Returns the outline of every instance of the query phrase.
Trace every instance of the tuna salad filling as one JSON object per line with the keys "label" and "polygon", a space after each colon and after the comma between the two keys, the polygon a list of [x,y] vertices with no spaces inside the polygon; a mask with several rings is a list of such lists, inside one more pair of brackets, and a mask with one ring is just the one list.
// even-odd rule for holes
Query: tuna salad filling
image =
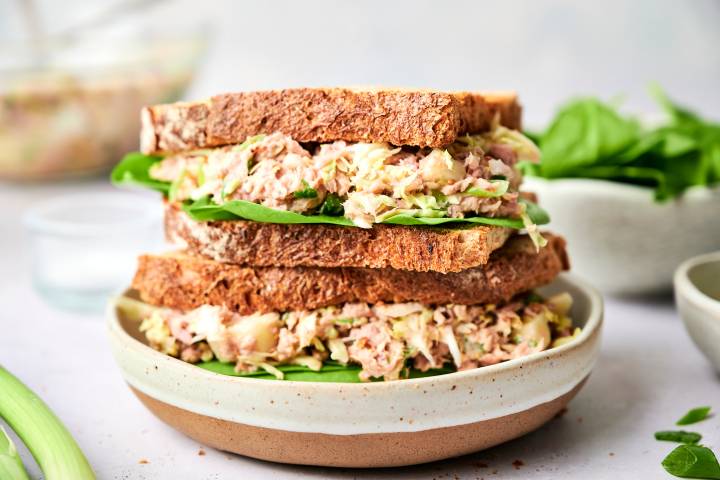
{"label": "tuna salad filling", "polygon": [[373,304],[357,303],[311,310],[240,315],[222,306],[205,305],[187,312],[157,307],[143,319],[140,328],[153,348],[190,363],[207,362],[214,360],[234,364],[236,372],[252,372],[262,369],[282,380],[283,374],[277,367],[281,365],[300,365],[319,372],[325,361],[333,361],[343,365],[360,365],[359,379],[363,381],[374,379],[394,380],[407,377],[411,369],[425,372],[432,368],[450,367],[454,370],[463,370],[485,366],[521,357],[566,343],[580,333],[568,315],[572,301],[569,294],[563,293],[545,299],[531,293],[520,296],[505,304],[428,306],[417,303]]}
{"label": "tuna salad filling", "polygon": [[152,179],[171,183],[169,196],[172,201],[191,201],[207,198],[219,205],[235,200],[244,200],[276,209],[306,214],[343,215],[360,227],[366,228],[400,214],[422,217],[440,217],[461,218],[474,216],[523,219],[530,229],[532,224],[525,212],[525,204],[519,201],[519,188],[522,178],[516,164],[520,161],[536,162],[540,156],[537,147],[520,132],[496,124],[490,132],[462,137],[445,149],[395,147],[386,143],[349,143],[341,141],[325,144],[301,144],[281,133],[254,136],[237,145],[168,156],[153,166],[148,173]]}

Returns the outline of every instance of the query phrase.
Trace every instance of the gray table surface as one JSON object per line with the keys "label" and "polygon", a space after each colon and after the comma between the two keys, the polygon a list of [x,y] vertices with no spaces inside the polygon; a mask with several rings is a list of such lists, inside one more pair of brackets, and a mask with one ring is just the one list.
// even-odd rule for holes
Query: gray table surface
{"label": "gray table surface", "polygon": [[[63,192],[110,190],[105,184],[91,183],[18,187],[0,184],[0,303],[0,362],[38,393],[63,420],[83,448],[100,479],[199,479],[382,478],[431,479],[522,478],[541,479],[570,478],[625,479],[670,478],[659,464],[674,445],[653,440],[654,431],[672,428],[675,420],[691,407],[708,404],[720,409],[720,379],[690,341],[669,297],[636,299],[607,298],[602,350],[596,369],[565,415],[523,438],[473,455],[416,467],[380,470],[354,470],[285,466],[253,460],[205,448],[156,420],[133,396],[121,378],[108,349],[103,315],[80,315],[52,309],[32,290],[27,243],[20,226],[21,211],[34,202]],[[695,426],[709,446],[720,450],[720,415]],[[25,451],[27,463],[33,463]],[[512,465],[518,459],[522,466]]]}

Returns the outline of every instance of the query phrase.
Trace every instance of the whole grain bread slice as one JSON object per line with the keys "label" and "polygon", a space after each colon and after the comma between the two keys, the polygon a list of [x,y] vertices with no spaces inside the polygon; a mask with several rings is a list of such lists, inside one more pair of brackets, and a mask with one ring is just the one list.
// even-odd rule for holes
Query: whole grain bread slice
{"label": "whole grain bread slice", "polygon": [[525,235],[514,237],[501,249],[493,253],[488,264],[481,268],[469,269],[458,273],[414,272],[393,269],[280,267],[247,267],[222,263],[180,252],[161,255],[144,255],[139,258],[139,265],[132,286],[140,292],[141,299],[150,304],[183,310],[196,308],[204,304],[223,305],[242,314],[261,312],[311,309],[350,302],[419,302],[427,304],[465,304],[496,303],[508,300],[517,294],[548,283],[569,266],[563,238],[547,234],[548,246],[537,253],[530,239]]}
{"label": "whole grain bread slice", "polygon": [[141,150],[145,153],[173,153],[202,148],[208,148],[243,142],[248,136],[279,131],[301,142],[328,142],[338,140],[354,142],[388,142],[395,145],[442,147],[452,143],[459,135],[486,131],[497,114],[502,125],[519,130],[521,126],[521,108],[514,92],[441,92],[425,90],[334,88],[294,88],[290,89],[221,94],[204,101],[167,104],[145,107],[142,111]]}
{"label": "whole grain bread slice", "polygon": [[455,272],[485,264],[492,252],[503,245],[514,230],[507,228],[481,225],[462,228],[447,228],[377,224],[369,229],[322,224],[274,224],[239,220],[200,222],[194,221],[177,204],[165,203],[165,232],[168,240],[194,255],[201,255],[221,262],[255,266],[282,266],[391,268],[418,271]]}

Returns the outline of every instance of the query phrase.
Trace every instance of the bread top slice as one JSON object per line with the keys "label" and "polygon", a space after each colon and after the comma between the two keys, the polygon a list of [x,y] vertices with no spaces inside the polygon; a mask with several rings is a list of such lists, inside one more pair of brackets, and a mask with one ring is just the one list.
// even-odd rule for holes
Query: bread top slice
{"label": "bread top slice", "polygon": [[165,202],[165,231],[167,239],[192,254],[204,256],[221,262],[255,266],[281,266],[390,268],[415,271],[456,272],[485,264],[493,251],[501,247],[514,231],[510,228],[480,225],[468,227],[449,228],[376,224],[368,229],[322,224],[273,224],[240,220],[199,222],[193,220],[177,204]]}
{"label": "bread top slice", "polygon": [[443,92],[424,90],[337,88],[293,88],[289,89],[221,94],[200,102],[164,104],[146,107],[142,110],[141,150],[145,153],[174,153],[203,148],[209,148],[243,142],[247,137],[263,133],[281,132],[300,142],[329,142],[339,140],[351,142],[388,142],[394,145],[427,146],[435,148],[443,147],[453,142],[459,135],[487,131],[497,114],[502,125],[515,129],[521,128],[521,108],[514,92]]}
{"label": "bread top slice", "polygon": [[569,266],[565,249],[565,241],[560,237],[547,234],[548,246],[537,253],[530,239],[524,235],[514,237],[502,248],[494,253],[485,267],[469,269],[458,273],[414,272],[393,269],[280,267],[246,267],[222,263],[181,252],[159,255],[144,255],[139,258],[139,265],[132,286],[139,291],[142,300],[151,304],[185,311],[207,304],[225,306],[242,314],[309,309],[355,302],[419,302],[425,304],[475,304],[506,302],[516,295],[548,283]]}

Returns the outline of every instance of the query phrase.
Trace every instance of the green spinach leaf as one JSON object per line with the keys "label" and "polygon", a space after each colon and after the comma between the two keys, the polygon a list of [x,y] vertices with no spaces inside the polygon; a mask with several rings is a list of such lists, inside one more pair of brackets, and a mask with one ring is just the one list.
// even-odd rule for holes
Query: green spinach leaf
{"label": "green spinach leaf", "polygon": [[588,98],[572,101],[561,109],[545,133],[540,136],[539,146],[542,152],[542,160],[540,167],[543,176],[551,178],[562,177],[579,168],[595,164],[600,160],[613,158],[635,143],[638,138],[639,126],[635,120],[623,118],[614,108],[596,99]]}
{"label": "green spinach leaf", "polygon": [[[320,371],[314,371],[305,366],[293,365],[283,365],[275,367],[284,374],[284,380],[316,382],[355,383],[361,382],[359,375],[361,368],[356,365],[349,365],[345,366],[335,362],[324,362]],[[261,369],[255,372],[248,373],[235,371],[234,364],[215,361],[196,363],[198,367],[220,374],[225,375],[275,380],[274,376]],[[448,368],[439,368],[423,372],[410,369],[409,378],[417,378],[451,373],[455,370]]]}
{"label": "green spinach leaf", "polygon": [[333,193],[328,194],[319,211],[319,215],[338,216],[344,216],[344,208],[341,200],[339,196]]}
{"label": "green spinach leaf", "polygon": [[676,448],[662,461],[662,465],[667,472],[675,476],[686,478],[711,479],[720,480],[720,466],[713,452],[707,447],[695,445],[681,445]]}
{"label": "green spinach leaf", "polygon": [[675,424],[681,426],[697,423],[704,420],[708,417],[711,407],[707,406],[704,406],[691,409],[681,418]]}
{"label": "green spinach leaf", "polygon": [[152,165],[161,160],[161,157],[146,155],[139,152],[133,152],[128,154],[116,165],[111,174],[111,182],[115,185],[137,185],[156,190],[168,196],[171,185],[170,183],[152,179],[148,173]]}
{"label": "green spinach leaf", "polygon": [[675,442],[687,444],[696,444],[703,438],[699,433],[693,432],[684,431],[680,431],[659,431],[654,434],[656,440],[665,441]]}
{"label": "green spinach leaf", "polygon": [[[311,224],[316,223],[346,226],[354,226],[353,222],[345,217],[325,215],[304,215],[299,213],[275,209],[251,202],[240,200],[233,200],[220,205],[213,204],[207,197],[184,205],[184,209],[194,220],[201,221],[242,219],[268,223],[295,224]],[[518,229],[523,228],[522,220],[505,218],[473,217],[460,218],[438,217],[416,217],[405,214],[400,214],[389,218],[381,223],[390,224],[425,226],[445,225],[450,226],[465,224],[482,224],[500,226]],[[533,222],[539,225],[547,224],[550,220],[549,216],[546,211],[532,202],[521,200],[527,207],[527,212]]]}
{"label": "green spinach leaf", "polygon": [[308,199],[317,198],[318,194],[314,188],[310,187],[308,183],[302,179],[303,189],[294,192],[293,195],[295,198],[302,199]]}
{"label": "green spinach leaf", "polygon": [[304,215],[299,213],[283,210],[278,210],[255,203],[242,200],[231,200],[219,206],[206,197],[194,202],[184,204],[183,208],[194,220],[201,221],[224,220],[235,220],[242,219],[268,223],[295,224],[324,223],[346,226],[354,226],[351,220],[343,217],[324,215]]}

